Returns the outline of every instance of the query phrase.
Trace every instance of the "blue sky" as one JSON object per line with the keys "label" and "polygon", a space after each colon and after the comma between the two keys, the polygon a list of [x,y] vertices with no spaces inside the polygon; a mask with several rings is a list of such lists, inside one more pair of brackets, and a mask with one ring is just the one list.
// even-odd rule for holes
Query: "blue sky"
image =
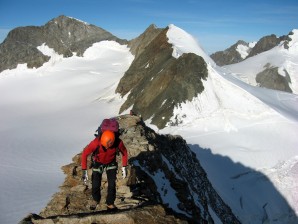
{"label": "blue sky", "polygon": [[287,34],[294,29],[298,29],[298,0],[234,0],[147,0],[39,0],[0,0],[0,43],[4,40],[9,31],[20,26],[41,26],[46,24],[50,20],[60,15],[64,15],[76,18],[105,29],[120,38],[128,39],[129,40],[138,36],[151,24],[155,24],[157,27],[164,28],[170,24],[174,24],[192,35],[197,39],[204,50],[209,54],[220,50],[224,50],[239,40],[243,40],[247,42],[256,41],[266,35],[275,34],[278,36]]}

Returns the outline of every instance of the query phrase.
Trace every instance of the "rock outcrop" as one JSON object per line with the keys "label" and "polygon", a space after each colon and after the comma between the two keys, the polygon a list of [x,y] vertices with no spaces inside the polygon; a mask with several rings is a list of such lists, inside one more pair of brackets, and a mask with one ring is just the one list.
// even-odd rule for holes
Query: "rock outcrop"
{"label": "rock outcrop", "polygon": [[279,74],[278,69],[279,71],[278,67],[273,67],[267,64],[265,70],[264,70],[256,75],[256,81],[260,87],[265,87],[265,88],[278,90],[292,93],[292,89],[290,88],[289,83],[291,83],[291,80],[289,75],[287,71],[286,70],[282,71],[286,74],[284,75]]}
{"label": "rock outcrop", "polygon": [[82,56],[86,49],[90,47],[94,43],[104,40],[114,40],[122,44],[127,44],[127,40],[121,40],[105,30],[90,24],[85,23],[76,19],[64,16],[60,16],[53,19],[43,26],[35,26],[19,27],[10,31],[4,42],[0,44],[0,72],[6,69],[11,69],[16,68],[18,64],[22,64],[27,63],[28,68],[39,67],[49,60],[48,56],[42,54],[36,47],[40,46],[45,43],[49,47],[54,49],[58,53],[66,57],[71,57],[75,52],[78,56]]}
{"label": "rock outcrop", "polygon": [[[105,210],[104,200],[103,199],[98,210],[90,211],[89,206],[91,199],[90,184],[84,185],[81,180],[80,153],[75,156],[72,163],[63,167],[63,171],[66,175],[65,181],[61,187],[60,192],[56,193],[46,207],[38,214],[30,214],[19,223],[103,223],[152,223],[213,223],[214,213],[224,223],[240,223],[230,209],[223,201],[213,188],[195,155],[180,136],[159,135],[145,125],[139,116],[122,115],[118,118],[122,132],[121,137],[129,152],[129,167],[128,178],[122,179],[119,171],[117,179],[117,195],[115,203],[120,210],[111,213]],[[105,175],[102,181],[102,198],[105,199],[107,182]]]}
{"label": "rock outcrop", "polygon": [[[166,28],[161,31],[155,31],[156,37],[147,44],[141,44],[141,46],[146,46],[138,55],[134,60],[129,68],[121,79],[116,90],[122,96],[128,94],[127,99],[120,109],[120,113],[131,107],[137,114],[141,114],[144,120],[151,119],[151,123],[163,129],[173,115],[173,108],[184,102],[191,100],[204,90],[202,80],[207,80],[208,72],[206,63],[202,57],[192,53],[184,54],[177,59],[172,56],[173,48],[168,42],[167,34],[168,28]],[[145,33],[141,36],[147,36]]]}

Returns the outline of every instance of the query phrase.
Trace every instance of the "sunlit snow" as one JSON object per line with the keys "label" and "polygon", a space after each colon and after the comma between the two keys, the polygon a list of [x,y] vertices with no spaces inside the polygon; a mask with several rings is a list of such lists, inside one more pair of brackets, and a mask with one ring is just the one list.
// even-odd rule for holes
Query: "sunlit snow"
{"label": "sunlit snow", "polygon": [[242,59],[245,59],[248,55],[249,53],[249,49],[251,49],[247,46],[240,44],[239,44],[236,49],[239,53]]}
{"label": "sunlit snow", "polygon": [[[39,213],[65,179],[60,167],[71,162],[72,157],[81,151],[92,138],[97,127],[103,118],[116,115],[124,99],[114,93],[120,79],[131,64],[133,57],[126,45],[120,45],[112,41],[104,41],[95,44],[84,53],[84,57],[63,58],[44,45],[37,48],[44,53],[51,56],[51,60],[39,69],[27,69],[25,65],[19,65],[17,69],[3,71],[0,75],[0,148],[1,152],[0,173],[0,206],[1,212],[0,223],[16,223],[29,213]],[[274,223],[291,223],[294,219],[291,208],[298,214],[298,137],[298,99],[296,95],[251,86],[242,81],[227,69],[217,67],[192,36],[174,25],[170,25],[168,33],[169,42],[173,44],[173,56],[178,57],[185,53],[191,52],[200,55],[207,61],[209,74],[204,84],[205,90],[190,102],[183,103],[175,108],[172,120],[178,122],[180,126],[169,126],[162,130],[152,127],[160,133],[180,134],[185,138],[206,171],[214,187],[223,199],[232,209],[242,223],[258,223],[275,220]],[[242,63],[241,75],[238,71],[236,76],[245,76],[249,79],[250,70],[261,70],[268,56],[275,59],[276,64],[286,67],[291,74],[298,71],[297,50],[294,40],[288,53],[279,46],[269,52],[258,55],[259,64],[256,68],[255,61],[248,59]],[[165,188],[171,188],[162,175],[158,174],[155,178],[164,180],[158,188],[165,193]],[[163,196],[171,208],[177,209],[177,199]],[[284,57],[280,58],[274,55],[281,52],[285,54],[289,60]],[[215,213],[209,209],[216,222],[220,223]],[[175,194],[169,189],[170,195]]]}

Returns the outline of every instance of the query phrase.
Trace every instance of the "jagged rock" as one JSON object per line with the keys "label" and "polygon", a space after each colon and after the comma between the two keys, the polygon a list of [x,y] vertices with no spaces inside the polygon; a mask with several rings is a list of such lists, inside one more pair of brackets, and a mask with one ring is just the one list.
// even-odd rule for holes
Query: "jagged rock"
{"label": "jagged rock", "polygon": [[173,114],[173,108],[184,102],[191,100],[204,90],[202,79],[206,80],[208,73],[207,66],[203,58],[193,53],[184,54],[177,59],[172,56],[172,45],[168,43],[167,34],[168,28],[161,31],[146,47],[132,63],[130,67],[121,79],[115,91],[123,96],[130,92],[125,102],[120,109],[120,114],[132,106],[132,110],[141,115],[146,120],[152,118],[152,123],[162,129],[168,123]]}
{"label": "jagged rock", "polygon": [[[184,140],[179,136],[163,135],[159,135],[145,125],[141,118],[137,116],[123,115],[118,118],[121,130],[121,138],[127,147],[129,155],[129,161],[128,178],[124,179],[121,178],[121,171],[117,176],[117,194],[115,203],[120,210],[111,214],[105,211],[105,204],[103,199],[106,197],[107,180],[105,175],[103,175],[102,184],[102,200],[98,209],[94,211],[90,211],[88,207],[91,201],[90,183],[86,186],[81,182],[80,153],[74,156],[72,163],[62,167],[66,177],[60,191],[53,195],[52,199],[39,215],[31,214],[22,220],[20,223],[143,223],[214,223],[210,214],[211,208],[224,223],[239,223],[229,207],[225,204],[213,188],[209,181],[205,172],[201,166],[195,155],[189,148]],[[178,201],[176,206],[180,210],[174,209],[166,202],[168,197],[177,197]],[[169,182],[170,185],[161,187],[162,182]],[[118,164],[121,158],[119,155]],[[174,191],[174,195],[169,194]],[[143,147],[146,143],[147,147]]]}
{"label": "jagged rock", "polygon": [[42,54],[42,53],[36,48],[44,43],[51,48],[52,48],[58,53],[66,57],[71,57],[75,51],[78,56],[82,56],[86,49],[94,43],[104,40],[114,40],[122,44],[126,44],[127,40],[121,40],[110,33],[96,26],[68,17],[62,15],[53,19],[43,26],[35,26],[19,27],[10,31],[6,39],[0,45],[0,72],[6,69],[11,69],[16,68],[18,64],[22,64],[27,63],[28,68],[39,67],[49,60],[49,57]]}

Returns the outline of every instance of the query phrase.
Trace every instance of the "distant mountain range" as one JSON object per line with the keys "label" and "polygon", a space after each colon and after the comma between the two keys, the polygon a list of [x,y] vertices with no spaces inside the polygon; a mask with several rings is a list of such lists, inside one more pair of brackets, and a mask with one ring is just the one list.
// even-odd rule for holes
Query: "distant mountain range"
{"label": "distant mountain range", "polygon": [[[129,41],[118,38],[107,31],[76,19],[64,16],[59,16],[40,27],[30,26],[17,28],[11,31],[5,40],[0,46],[0,71],[16,68],[18,64],[27,63],[28,68],[39,67],[49,60],[49,56],[45,55],[36,48],[44,43],[66,58],[74,55],[83,56],[85,50],[97,42],[104,40],[114,40],[121,44],[128,44],[135,58],[133,62],[119,83],[116,92],[123,96],[127,95],[127,101],[120,107],[120,112],[130,109],[142,115],[144,119],[152,119],[152,123],[160,128],[164,127],[172,116],[174,107],[193,98],[205,90],[202,80],[207,79],[208,73],[206,59],[192,53],[183,54],[179,59],[172,56],[173,51],[172,45],[168,43],[167,28],[158,28],[151,24],[139,37]],[[281,44],[284,49],[288,49],[291,34],[279,38],[274,35],[263,37],[257,43],[251,44],[240,41],[224,51],[213,53],[211,57],[217,65],[221,66],[239,63],[254,57]],[[292,74],[285,70],[286,76],[279,75],[279,69],[275,67],[268,61],[264,69],[255,74],[256,84],[270,88],[293,92],[290,84]]]}

